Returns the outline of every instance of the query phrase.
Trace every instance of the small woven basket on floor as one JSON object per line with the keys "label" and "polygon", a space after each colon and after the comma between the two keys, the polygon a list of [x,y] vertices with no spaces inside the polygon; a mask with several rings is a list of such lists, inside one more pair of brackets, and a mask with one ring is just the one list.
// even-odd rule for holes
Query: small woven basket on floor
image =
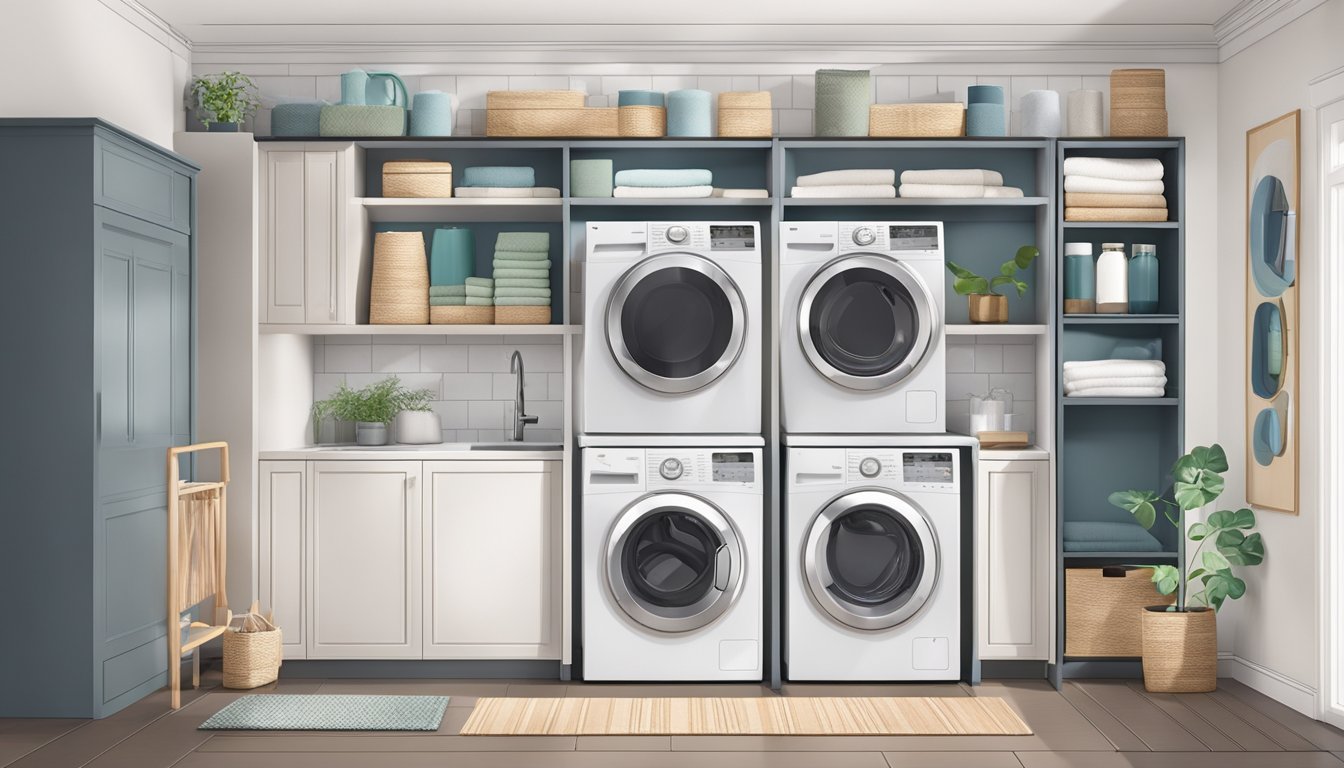
{"label": "small woven basket on floor", "polygon": [[618,106],[618,129],[620,137],[662,137],[666,135],[666,111],[664,107],[641,105]]}
{"label": "small woven basket on floor", "polygon": [[374,324],[427,324],[429,320],[428,290],[429,286],[428,266],[423,235],[419,232],[378,232],[375,237],[370,298],[369,323]]}
{"label": "small woven basket on floor", "polygon": [[965,134],[965,107],[959,103],[924,103],[920,104],[890,104],[870,105],[869,136],[876,137],[957,137]]}
{"label": "small woven basket on floor", "polygon": [[1110,135],[1116,137],[1166,137],[1168,133],[1168,112],[1164,109],[1113,109],[1111,113],[1110,126]]}
{"label": "small woven basket on floor", "polygon": [[551,306],[496,306],[494,315],[496,324],[549,324],[551,319]]}
{"label": "small woven basket on floor", "polygon": [[252,689],[275,682],[282,662],[282,632],[271,621],[254,612],[246,617],[249,621],[244,627],[259,626],[261,631],[241,631],[231,628],[224,632],[222,640],[223,648],[223,686],[233,689]]}
{"label": "small woven basket on floor", "polygon": [[430,324],[495,324],[496,307],[491,306],[431,306],[430,311]]}
{"label": "small woven basket on floor", "polygon": [[1148,691],[1166,693],[1204,693],[1216,690],[1217,655],[1216,612],[1207,608],[1182,612],[1171,612],[1163,610],[1145,610],[1142,615],[1142,641],[1144,685]]}
{"label": "small woven basket on floor", "polygon": [[718,135],[722,137],[770,137],[773,132],[772,127],[771,94],[767,91],[755,92],[727,92],[719,94],[718,125]]}
{"label": "small woven basket on floor", "polygon": [[448,162],[417,160],[406,160],[385,162],[382,171],[382,197],[407,198],[447,198],[452,196],[452,165]]}

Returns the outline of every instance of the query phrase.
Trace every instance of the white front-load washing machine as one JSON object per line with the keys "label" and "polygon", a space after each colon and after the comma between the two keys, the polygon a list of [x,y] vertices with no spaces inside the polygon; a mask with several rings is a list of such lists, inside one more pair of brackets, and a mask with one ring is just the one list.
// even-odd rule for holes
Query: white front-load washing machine
{"label": "white front-load washing machine", "polygon": [[938,222],[781,222],[781,326],[780,330],[781,416],[783,430],[791,434],[941,433],[945,431],[945,276],[943,225]]}
{"label": "white front-load washing machine", "polygon": [[786,585],[784,660],[789,680],[864,681],[949,681],[963,678],[962,501],[962,455],[971,448],[953,445],[955,438],[931,447],[895,447],[880,437],[844,446],[823,447],[788,436],[785,457],[786,480],[784,578]]}
{"label": "white front-load washing machine", "polygon": [[764,507],[760,442],[753,445],[634,447],[583,446],[582,451],[581,563],[582,676],[589,681],[667,681],[762,680]]}
{"label": "white front-load washing machine", "polygon": [[762,326],[761,248],[759,226],[756,222],[589,222],[585,235],[583,356],[580,386],[581,431],[592,434],[761,434]]}

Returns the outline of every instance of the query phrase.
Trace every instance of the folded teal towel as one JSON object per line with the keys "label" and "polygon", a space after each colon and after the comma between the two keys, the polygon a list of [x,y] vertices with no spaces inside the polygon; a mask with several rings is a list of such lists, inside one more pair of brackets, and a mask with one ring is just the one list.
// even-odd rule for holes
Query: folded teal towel
{"label": "folded teal towel", "polygon": [[429,296],[466,296],[466,285],[430,285],[429,292]]}
{"label": "folded teal towel", "polygon": [[494,299],[494,305],[499,306],[550,306],[551,302],[550,298],[524,297],[498,297]]}
{"label": "folded teal towel", "polygon": [[466,286],[466,297],[487,298],[494,296],[494,289],[490,288],[475,286]]}
{"label": "folded teal towel", "polygon": [[496,289],[505,288],[550,288],[550,278],[539,279],[519,278],[506,278],[495,280]]}
{"label": "folded teal towel", "polygon": [[470,277],[465,280],[465,286],[484,287],[489,288],[494,286],[494,280],[490,278],[476,277]]}
{"label": "folded teal towel", "polygon": [[431,296],[429,299],[429,306],[462,306],[467,304],[467,296]]}
{"label": "folded teal towel", "polygon": [[494,259],[535,261],[547,259],[549,255],[548,251],[543,250],[535,251],[524,251],[502,250],[497,249],[494,255]]}
{"label": "folded teal towel", "polygon": [[615,175],[614,186],[653,187],[674,187],[707,186],[712,185],[712,174],[710,170],[702,169],[633,169],[618,171]]}
{"label": "folded teal towel", "polygon": [[504,287],[499,289],[495,295],[497,297],[520,297],[551,298],[551,289],[547,288]]}
{"label": "folded teal towel", "polygon": [[543,232],[500,232],[497,238],[495,246],[496,251],[548,252],[550,244],[549,233]]}
{"label": "folded teal towel", "polygon": [[468,306],[494,306],[494,298],[469,296],[465,298],[465,304]]}
{"label": "folded teal towel", "polygon": [[550,261],[505,260],[497,258],[493,262],[494,269],[525,269],[549,272],[551,265]]}
{"label": "folded teal towel", "polygon": [[1162,547],[1159,541],[1137,523],[1127,522],[1093,521],[1076,521],[1063,523],[1065,551],[1084,551],[1117,552],[1129,551],[1140,552],[1161,551]]}
{"label": "folded teal towel", "polygon": [[497,187],[520,188],[536,186],[534,168],[528,167],[477,166],[465,168],[458,186],[467,187]]}
{"label": "folded teal towel", "polygon": [[535,269],[525,269],[503,268],[494,270],[494,275],[497,281],[501,279],[515,278],[519,278],[541,280],[549,280],[549,273],[547,270]]}

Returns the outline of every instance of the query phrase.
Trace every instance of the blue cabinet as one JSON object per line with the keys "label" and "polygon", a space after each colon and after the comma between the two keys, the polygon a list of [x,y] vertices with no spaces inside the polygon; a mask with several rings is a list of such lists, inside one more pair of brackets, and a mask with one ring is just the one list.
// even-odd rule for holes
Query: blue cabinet
{"label": "blue cabinet", "polygon": [[98,120],[0,120],[0,267],[3,375],[0,383],[10,428],[0,447],[0,614],[17,618],[0,636],[0,716],[105,717],[166,683],[166,448],[189,443],[193,435],[194,165]]}

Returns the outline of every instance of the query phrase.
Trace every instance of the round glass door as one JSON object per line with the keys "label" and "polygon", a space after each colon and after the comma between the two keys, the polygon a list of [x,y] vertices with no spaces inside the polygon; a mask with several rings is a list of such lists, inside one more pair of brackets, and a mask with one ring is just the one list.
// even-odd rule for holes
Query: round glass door
{"label": "round glass door", "polygon": [[806,581],[814,601],[837,621],[857,629],[874,630],[897,626],[917,614],[933,592],[939,565],[939,553],[933,532],[925,516],[904,498],[890,492],[869,490],[846,494],[828,504],[813,520],[802,557]]}
{"label": "round glass door", "polygon": [[862,254],[838,258],[819,271],[805,288],[799,306],[799,337],[809,362],[825,377],[850,389],[869,391],[889,387],[912,373],[927,355],[939,324],[934,301],[922,279],[897,260],[882,255]]}
{"label": "round glass door", "polygon": [[746,317],[742,296],[736,285],[722,269],[706,259],[688,254],[666,254],[644,260],[623,275],[613,291],[606,313],[607,340],[615,360],[630,377],[647,388],[666,393],[684,393],[704,387],[725,373],[737,359],[744,345]]}
{"label": "round glass door", "polygon": [[702,498],[685,494],[664,493],[648,496],[632,504],[621,514],[608,537],[606,557],[608,585],[618,604],[633,620],[649,628],[665,632],[683,632],[703,627],[719,617],[736,599],[742,583],[744,556],[739,536],[726,515]]}

